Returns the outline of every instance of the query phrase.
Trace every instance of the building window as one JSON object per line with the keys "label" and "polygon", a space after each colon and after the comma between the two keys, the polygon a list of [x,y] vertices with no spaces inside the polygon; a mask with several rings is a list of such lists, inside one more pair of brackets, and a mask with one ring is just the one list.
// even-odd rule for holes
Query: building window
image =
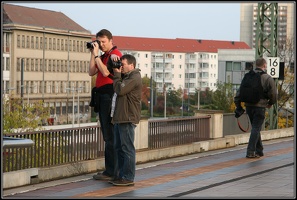
{"label": "building window", "polygon": [[38,71],[38,67],[39,63],[39,61],[38,63],[39,59],[35,59],[35,71]]}
{"label": "building window", "polygon": [[45,36],[44,47],[45,51],[47,48],[47,38]]}
{"label": "building window", "polygon": [[73,40],[72,46],[73,44],[73,49],[71,49],[75,52],[76,51],[76,47],[75,40]]}
{"label": "building window", "polygon": [[226,71],[232,71],[232,62],[231,61],[227,61],[226,64]]}
{"label": "building window", "polygon": [[43,37],[40,37],[40,49],[43,49]]}
{"label": "building window", "polygon": [[38,60],[40,61],[40,66],[39,64],[40,68],[40,72],[43,72],[43,67],[44,69],[43,64],[44,66],[43,62],[43,59]]}
{"label": "building window", "polygon": [[26,71],[31,71],[29,70],[30,64],[30,59],[28,57],[26,60],[26,68],[25,66]]}
{"label": "building window", "polygon": [[80,50],[79,45],[79,41],[76,41],[76,47],[78,53]]}
{"label": "building window", "polygon": [[17,58],[17,71],[21,71],[21,58]]}
{"label": "building window", "polygon": [[64,39],[61,39],[61,50],[64,51]]}
{"label": "building window", "polygon": [[60,50],[60,39],[57,39],[57,50]]}
{"label": "building window", "polygon": [[34,49],[34,36],[31,36],[31,49]]}
{"label": "building window", "polygon": [[9,72],[10,68],[10,57],[6,57],[6,70],[8,70]]}
{"label": "building window", "polygon": [[39,49],[39,37],[36,37],[36,44],[35,48],[38,49]]}
{"label": "building window", "polygon": [[49,38],[49,50],[52,50],[52,40],[53,39]]}
{"label": "building window", "polygon": [[26,36],[22,35],[22,48],[25,48],[25,37]]}
{"label": "building window", "polygon": [[233,65],[233,71],[241,71],[241,62],[234,62]]}
{"label": "building window", "polygon": [[56,38],[53,38],[53,50],[56,50]]}
{"label": "building window", "polygon": [[17,35],[17,47],[20,48],[20,35]]}
{"label": "building window", "polygon": [[30,48],[30,36],[27,36],[26,44],[26,48]]}

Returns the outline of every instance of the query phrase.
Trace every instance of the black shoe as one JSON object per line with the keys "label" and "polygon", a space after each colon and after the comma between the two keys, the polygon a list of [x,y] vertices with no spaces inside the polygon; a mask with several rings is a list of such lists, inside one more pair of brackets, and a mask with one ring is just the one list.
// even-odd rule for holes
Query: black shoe
{"label": "black shoe", "polygon": [[248,153],[246,156],[246,158],[258,158],[261,156],[255,153]]}
{"label": "black shoe", "polygon": [[261,157],[264,156],[264,153],[262,152],[257,152],[255,153]]}

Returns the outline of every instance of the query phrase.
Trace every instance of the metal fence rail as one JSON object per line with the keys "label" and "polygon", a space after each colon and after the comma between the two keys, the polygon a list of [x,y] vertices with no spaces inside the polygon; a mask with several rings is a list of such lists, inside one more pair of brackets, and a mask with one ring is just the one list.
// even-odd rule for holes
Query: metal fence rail
{"label": "metal fence rail", "polygon": [[[4,153],[2,157],[3,161],[3,172],[15,171],[18,170],[32,168],[48,167],[85,160],[96,159],[104,156],[104,141],[101,132],[100,126],[88,126],[84,127],[80,127],[63,129],[47,130],[31,132],[15,133],[5,135],[16,138],[24,138],[33,140],[34,142],[33,146],[29,147],[3,147]],[[210,131],[210,116],[199,117],[179,118],[168,119],[149,120],[148,125],[148,142],[149,140],[148,148],[152,149],[168,147],[176,145],[188,144],[190,143],[209,139]]]}
{"label": "metal fence rail", "polygon": [[148,126],[149,132],[149,149],[162,148],[178,145],[187,144],[200,141],[207,140],[210,138],[210,116],[201,116],[199,117],[179,118],[169,119],[165,119],[153,120],[149,121],[149,128]]}
{"label": "metal fence rail", "polygon": [[104,156],[104,144],[100,127],[98,126],[94,126],[90,127],[84,127],[64,129],[50,130],[40,131],[9,134],[10,137],[19,138],[26,138],[34,141],[33,147],[3,147],[4,156],[2,157],[3,161],[3,172],[15,171],[16,170],[31,168],[47,167],[84,160],[95,159]]}

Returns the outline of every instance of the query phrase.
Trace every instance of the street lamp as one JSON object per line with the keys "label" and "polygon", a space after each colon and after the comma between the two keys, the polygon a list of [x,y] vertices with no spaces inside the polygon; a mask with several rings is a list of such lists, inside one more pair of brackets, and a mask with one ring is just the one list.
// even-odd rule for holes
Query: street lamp
{"label": "street lamp", "polygon": [[197,88],[197,97],[198,95],[197,100],[197,110],[201,109],[200,108],[200,88]]}
{"label": "street lamp", "polygon": [[29,106],[29,88],[31,88],[31,89],[37,86],[35,85],[33,85],[29,87],[29,85],[26,85],[27,91],[27,102]]}
{"label": "street lamp", "polygon": [[77,91],[78,95],[78,123],[80,127],[80,120],[79,105],[80,107],[79,102],[79,90],[82,90],[83,88],[84,87],[80,87],[78,88],[66,88],[66,90],[72,91],[73,97],[73,103],[72,118],[72,127],[74,127],[75,114],[74,113],[74,92]]}
{"label": "street lamp", "polygon": [[83,89],[83,87],[79,87],[78,89],[77,87],[78,101],[78,122],[80,128],[80,108],[79,95],[79,91]]}
{"label": "street lamp", "polygon": [[[72,91],[73,97],[73,104],[72,117],[72,127],[74,127],[74,88],[70,89],[72,88],[66,88],[66,90],[71,91]],[[67,106],[68,106],[68,105],[67,104]]]}

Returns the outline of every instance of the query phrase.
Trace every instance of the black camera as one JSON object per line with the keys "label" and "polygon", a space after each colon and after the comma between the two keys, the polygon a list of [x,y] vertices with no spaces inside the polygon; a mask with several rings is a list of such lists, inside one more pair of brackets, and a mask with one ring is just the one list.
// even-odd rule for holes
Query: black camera
{"label": "black camera", "polygon": [[99,43],[97,44],[100,45],[100,41],[98,40],[94,40],[96,41],[88,42],[86,44],[87,49],[93,49],[94,48],[93,43],[95,42]]}
{"label": "black camera", "polygon": [[112,61],[112,68],[118,68],[119,69],[120,68],[122,64],[121,60],[117,60],[119,61]]}
{"label": "black camera", "polygon": [[245,111],[242,107],[237,107],[235,110],[235,118],[239,118]]}

